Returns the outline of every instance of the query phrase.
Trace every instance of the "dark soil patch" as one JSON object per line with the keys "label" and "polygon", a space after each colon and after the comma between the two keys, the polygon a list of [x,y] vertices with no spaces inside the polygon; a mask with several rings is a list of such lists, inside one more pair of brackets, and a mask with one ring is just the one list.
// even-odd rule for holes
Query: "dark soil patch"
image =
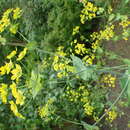
{"label": "dark soil patch", "polygon": [[[117,42],[109,42],[104,45],[106,50],[111,51],[120,56],[123,58],[127,58],[130,59],[130,41],[127,41],[127,42],[123,40],[121,40]],[[130,128],[128,128],[128,121],[130,121],[130,108],[126,108],[124,107],[122,108],[118,106],[120,110],[124,112],[124,116],[123,114],[122,116],[117,118],[113,123],[111,127],[103,127],[102,130],[130,130]],[[116,86],[111,93],[110,98],[111,101],[114,101],[118,96],[121,91],[121,89],[118,81]],[[114,66],[118,66],[124,63],[120,62],[122,61],[116,60],[112,60],[106,59],[105,61],[107,66],[111,66],[110,67]]]}

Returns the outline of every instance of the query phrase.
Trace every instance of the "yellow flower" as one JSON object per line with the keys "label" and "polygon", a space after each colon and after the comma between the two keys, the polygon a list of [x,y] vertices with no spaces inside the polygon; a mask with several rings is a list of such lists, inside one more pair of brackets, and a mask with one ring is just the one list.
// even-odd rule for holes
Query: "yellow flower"
{"label": "yellow flower", "polygon": [[93,58],[89,57],[91,56],[86,55],[83,59],[84,62],[91,65],[93,64]]}
{"label": "yellow flower", "polygon": [[11,60],[8,64],[7,62],[5,66],[6,72],[8,74],[9,74],[11,70],[14,66]]}
{"label": "yellow flower", "polygon": [[[109,122],[111,122],[116,119],[117,116],[117,112],[113,110],[106,113],[108,114],[108,117],[105,119],[108,120]],[[106,110],[107,111],[107,110]]]}
{"label": "yellow flower", "polygon": [[111,6],[109,6],[108,9],[108,14],[111,14],[113,10]]}
{"label": "yellow flower", "polygon": [[124,40],[127,41],[129,37],[129,33],[128,30],[124,29],[123,28],[123,32],[122,35]]}
{"label": "yellow flower", "polygon": [[6,67],[5,66],[1,66],[0,69],[0,75],[5,75],[6,73]]}
{"label": "yellow flower", "polygon": [[10,19],[8,17],[4,17],[2,18],[3,26],[4,27],[6,27],[10,25]]}
{"label": "yellow flower", "polygon": [[9,30],[12,34],[16,34],[16,33],[18,29],[18,24],[13,24],[15,25],[11,25],[9,29]]}
{"label": "yellow flower", "polygon": [[103,83],[102,87],[115,87],[116,81],[116,77],[115,77],[110,74],[107,74],[103,75],[103,76],[101,80],[101,83]]}
{"label": "yellow flower", "polygon": [[54,59],[55,64],[57,61],[58,63],[59,57],[59,56],[55,56]]}
{"label": "yellow flower", "polygon": [[8,17],[9,15],[13,10],[14,9],[10,8],[8,9],[4,12],[3,17]]}
{"label": "yellow flower", "polygon": [[49,116],[49,115],[53,114],[55,110],[53,109],[52,111],[50,107],[51,107],[54,101],[53,99],[49,99],[45,105],[40,108],[40,106],[38,111],[41,118],[48,118]]}
{"label": "yellow flower", "polygon": [[74,28],[73,29],[72,35],[74,35],[78,33],[79,33],[79,28],[81,27],[77,26]]}
{"label": "yellow flower", "polygon": [[21,8],[17,8],[13,10],[13,17],[15,20],[21,17],[22,10],[19,9]]}
{"label": "yellow flower", "polygon": [[127,15],[124,19],[123,18],[119,24],[119,25],[123,27],[123,29],[127,28],[130,24],[130,20],[129,22]]}
{"label": "yellow flower", "polygon": [[8,18],[10,13],[12,12],[12,9],[9,9],[5,11],[3,15],[1,20],[0,21],[0,32],[3,32],[7,26],[8,27],[10,24],[10,19]]}
{"label": "yellow flower", "polygon": [[101,29],[100,33],[99,40],[104,40],[102,39],[106,40],[110,40],[110,37],[111,39],[114,35],[114,25],[109,26],[111,27],[107,26],[104,28],[106,29],[102,31]]}
{"label": "yellow flower", "polygon": [[15,98],[16,100],[16,104],[24,105],[22,104],[24,104],[24,100],[25,98],[20,90],[17,90],[16,85],[14,82],[10,85],[10,87],[12,90],[12,94]]}
{"label": "yellow flower", "polygon": [[24,104],[25,96],[24,97],[22,91],[18,90],[17,92],[16,99],[16,104],[24,105],[22,104]]}
{"label": "yellow flower", "polygon": [[94,5],[94,4],[90,2],[86,2],[86,4],[84,4],[84,7],[82,11],[81,10],[80,19],[81,23],[84,24],[86,20],[90,20],[96,17],[96,13],[98,10],[99,9],[95,6]]}
{"label": "yellow flower", "polygon": [[13,58],[16,54],[18,52],[15,50],[13,51],[5,58],[9,59]]}
{"label": "yellow flower", "polygon": [[18,111],[17,105],[13,102],[15,101],[10,100],[12,101],[9,102],[11,106],[10,105],[11,110],[14,114],[16,116],[20,118],[25,119],[25,118],[22,114],[21,115]]}
{"label": "yellow flower", "polygon": [[7,89],[7,85],[5,84],[1,84],[0,87],[1,85],[0,90],[0,96],[2,100],[2,101],[5,105],[7,102],[7,96],[8,94]]}
{"label": "yellow flower", "polygon": [[64,74],[62,72],[58,72],[57,75],[58,78],[60,78],[64,77]]}
{"label": "yellow flower", "polygon": [[9,73],[14,66],[11,60],[10,62],[5,64],[5,65],[0,67],[0,75],[5,75],[6,73],[9,74]]}
{"label": "yellow flower", "polygon": [[91,107],[89,103],[85,103],[87,104],[84,104],[83,108],[84,106],[84,113],[90,116],[91,115],[93,114],[94,108],[92,105]]}
{"label": "yellow flower", "polygon": [[75,50],[76,54],[80,54],[81,55],[85,54],[86,51],[85,44],[81,44],[77,43],[76,47],[75,45]]}
{"label": "yellow flower", "polygon": [[18,56],[17,61],[19,61],[23,59],[27,52],[27,48],[24,48],[23,51],[22,50]]}
{"label": "yellow flower", "polygon": [[39,108],[39,114],[41,117],[41,118],[45,117],[49,115],[49,111],[48,104],[47,104],[41,108]]}
{"label": "yellow flower", "polygon": [[22,70],[20,65],[16,64],[15,66],[17,67],[10,72],[12,73],[11,80],[16,80],[17,82],[22,75]]}
{"label": "yellow flower", "polygon": [[57,63],[53,65],[54,70],[57,71],[59,70],[59,65]]}

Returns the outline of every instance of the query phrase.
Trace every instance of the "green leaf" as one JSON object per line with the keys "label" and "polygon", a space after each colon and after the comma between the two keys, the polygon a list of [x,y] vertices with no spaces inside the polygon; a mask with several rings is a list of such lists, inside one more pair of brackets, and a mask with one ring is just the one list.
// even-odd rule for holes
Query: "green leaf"
{"label": "green leaf", "polygon": [[129,81],[127,89],[128,103],[130,104],[130,78]]}
{"label": "green leaf", "polygon": [[125,0],[125,4],[127,4],[129,1],[130,0]]}
{"label": "green leaf", "polygon": [[31,92],[33,96],[33,100],[35,98],[40,91],[42,87],[41,80],[41,76],[37,69],[33,70],[32,69],[31,76],[29,83],[29,88],[31,88]]}
{"label": "green leaf", "polygon": [[99,130],[99,127],[87,124],[86,122],[82,121],[81,122],[83,126],[86,130]]}
{"label": "green leaf", "polygon": [[6,41],[6,39],[0,35],[0,43],[3,45],[5,45]]}
{"label": "green leaf", "polygon": [[75,56],[71,56],[71,57],[73,61],[73,65],[75,68],[77,73],[80,77],[82,79],[87,81],[93,78],[94,77],[95,79],[94,75],[95,77],[93,68],[88,66],[88,67],[84,65],[81,59]]}
{"label": "green leaf", "polygon": [[106,54],[107,54],[109,59],[111,60],[118,59],[118,55],[113,52],[109,51],[111,52],[106,52]]}
{"label": "green leaf", "polygon": [[37,48],[37,43],[34,41],[29,43],[25,46],[30,50],[33,50]]}
{"label": "green leaf", "polygon": [[130,65],[130,60],[126,58],[121,60],[125,63],[125,64]]}
{"label": "green leaf", "polygon": [[126,85],[127,80],[129,80],[127,86],[127,90],[126,88],[125,95],[126,93],[128,100],[129,105],[130,103],[130,66],[127,71],[126,69],[126,71],[123,76],[120,80],[120,84],[123,89]]}
{"label": "green leaf", "polygon": [[109,17],[108,21],[112,21],[115,17],[115,14],[111,14]]}

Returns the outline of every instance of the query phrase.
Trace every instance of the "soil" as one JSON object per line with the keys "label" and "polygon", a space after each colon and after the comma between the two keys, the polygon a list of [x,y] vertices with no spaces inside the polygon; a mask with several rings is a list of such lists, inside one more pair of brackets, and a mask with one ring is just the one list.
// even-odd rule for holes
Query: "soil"
{"label": "soil", "polygon": [[[130,59],[130,40],[126,42],[127,41],[121,40],[117,42],[111,42],[113,41],[106,43],[105,48],[106,50],[111,51],[120,56],[123,58],[127,58]],[[128,128],[128,123],[130,120],[130,108],[127,107],[127,108],[124,107],[122,108],[118,106],[120,110],[124,112],[124,114],[120,117],[117,118],[114,122],[110,128],[110,126],[106,126],[101,129],[103,130],[130,130],[130,128]],[[116,86],[113,90],[110,97],[110,100],[113,101],[117,98],[121,90],[119,83],[117,82]],[[108,60],[107,58],[106,63],[106,65],[111,67],[112,66],[118,66],[122,64],[119,60]]]}

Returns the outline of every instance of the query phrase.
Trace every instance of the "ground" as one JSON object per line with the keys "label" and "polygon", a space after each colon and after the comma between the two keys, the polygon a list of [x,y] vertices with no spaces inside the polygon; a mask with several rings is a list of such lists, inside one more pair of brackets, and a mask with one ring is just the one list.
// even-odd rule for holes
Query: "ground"
{"label": "ground", "polygon": [[[107,50],[111,51],[120,56],[123,58],[127,58],[130,59],[130,41],[119,40],[121,41],[113,42],[112,41],[107,43],[105,44],[107,45],[104,45]],[[124,113],[124,115],[121,115],[123,116],[117,118],[115,122],[114,120],[113,126],[110,128],[107,127],[102,129],[103,130],[114,130],[112,129],[117,130],[130,130],[130,128],[128,128],[128,121],[130,121],[130,108],[123,108],[125,107],[121,108],[120,106],[121,111],[125,112]],[[113,93],[111,95],[111,100],[113,100],[114,101],[119,94],[121,90],[120,87],[119,83],[118,81],[115,89],[113,89]],[[109,66],[117,66],[122,64],[123,63],[118,60],[106,60],[106,65]],[[118,129],[113,128],[115,127]]]}

